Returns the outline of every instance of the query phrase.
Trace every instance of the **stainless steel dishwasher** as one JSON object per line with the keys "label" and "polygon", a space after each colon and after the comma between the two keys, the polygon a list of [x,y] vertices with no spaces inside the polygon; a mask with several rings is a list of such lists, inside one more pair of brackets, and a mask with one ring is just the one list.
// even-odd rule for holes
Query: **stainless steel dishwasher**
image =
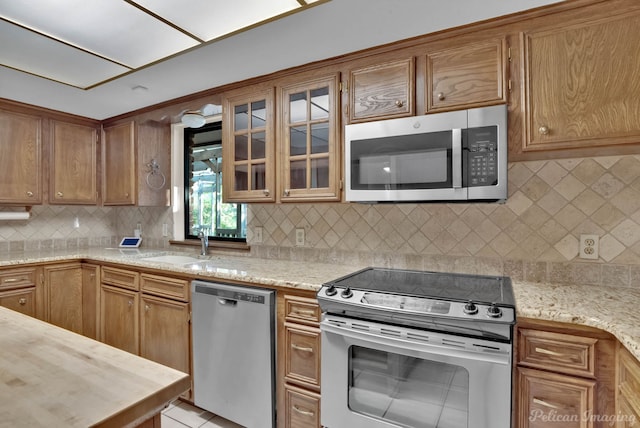
{"label": "stainless steel dishwasher", "polygon": [[192,301],[193,365],[194,403],[204,409],[249,428],[275,427],[275,292],[272,290],[201,281],[193,281],[191,285]]}

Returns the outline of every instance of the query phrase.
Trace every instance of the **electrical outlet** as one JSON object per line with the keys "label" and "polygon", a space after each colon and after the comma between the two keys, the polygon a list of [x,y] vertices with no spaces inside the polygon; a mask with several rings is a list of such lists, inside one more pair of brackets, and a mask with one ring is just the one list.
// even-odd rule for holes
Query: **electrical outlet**
{"label": "electrical outlet", "polygon": [[296,232],[295,239],[296,240],[295,245],[298,246],[304,246],[305,242],[305,229],[303,228],[298,228],[294,231]]}
{"label": "electrical outlet", "polygon": [[163,223],[162,228],[162,235],[163,237],[167,237],[169,234],[169,230],[168,225],[167,223]]}
{"label": "electrical outlet", "polygon": [[263,239],[263,228],[261,227],[254,227],[253,232],[253,242],[256,243],[262,243]]}
{"label": "electrical outlet", "polygon": [[599,235],[580,235],[579,257],[583,259],[599,259]]}

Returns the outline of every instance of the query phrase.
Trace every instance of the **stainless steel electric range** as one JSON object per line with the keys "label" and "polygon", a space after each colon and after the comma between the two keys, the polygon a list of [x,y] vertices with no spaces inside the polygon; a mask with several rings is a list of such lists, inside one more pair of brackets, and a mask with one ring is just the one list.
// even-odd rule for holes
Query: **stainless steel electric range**
{"label": "stainless steel electric range", "polygon": [[507,428],[511,426],[511,383],[513,328],[516,320],[515,303],[510,278],[501,276],[484,276],[376,268],[368,268],[324,284],[316,295],[324,315],[321,323],[322,345],[322,394],[321,421],[323,426],[330,428],[371,428],[384,427],[439,428]]}

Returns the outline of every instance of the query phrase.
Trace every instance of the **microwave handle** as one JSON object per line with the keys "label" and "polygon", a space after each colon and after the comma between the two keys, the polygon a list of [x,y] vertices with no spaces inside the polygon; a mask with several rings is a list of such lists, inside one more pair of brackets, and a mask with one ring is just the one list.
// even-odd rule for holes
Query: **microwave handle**
{"label": "microwave handle", "polygon": [[452,188],[462,188],[462,134],[461,129],[453,129],[452,132]]}

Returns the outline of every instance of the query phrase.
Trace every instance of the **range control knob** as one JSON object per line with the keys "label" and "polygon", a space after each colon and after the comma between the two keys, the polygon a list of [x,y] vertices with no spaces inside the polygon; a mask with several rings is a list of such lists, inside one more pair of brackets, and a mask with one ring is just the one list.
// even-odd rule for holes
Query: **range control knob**
{"label": "range control knob", "polygon": [[341,297],[345,298],[346,299],[351,298],[353,295],[353,293],[349,287],[346,287],[341,293]]}
{"label": "range control knob", "polygon": [[335,286],[334,285],[330,285],[326,288],[325,293],[325,295],[328,296],[333,296],[337,294],[337,290]]}
{"label": "range control knob", "polygon": [[463,312],[466,314],[470,315],[474,315],[478,313],[478,308],[474,302],[470,300],[464,305]]}
{"label": "range control knob", "polygon": [[492,318],[498,318],[502,316],[502,312],[500,308],[494,303],[487,309],[487,315]]}

